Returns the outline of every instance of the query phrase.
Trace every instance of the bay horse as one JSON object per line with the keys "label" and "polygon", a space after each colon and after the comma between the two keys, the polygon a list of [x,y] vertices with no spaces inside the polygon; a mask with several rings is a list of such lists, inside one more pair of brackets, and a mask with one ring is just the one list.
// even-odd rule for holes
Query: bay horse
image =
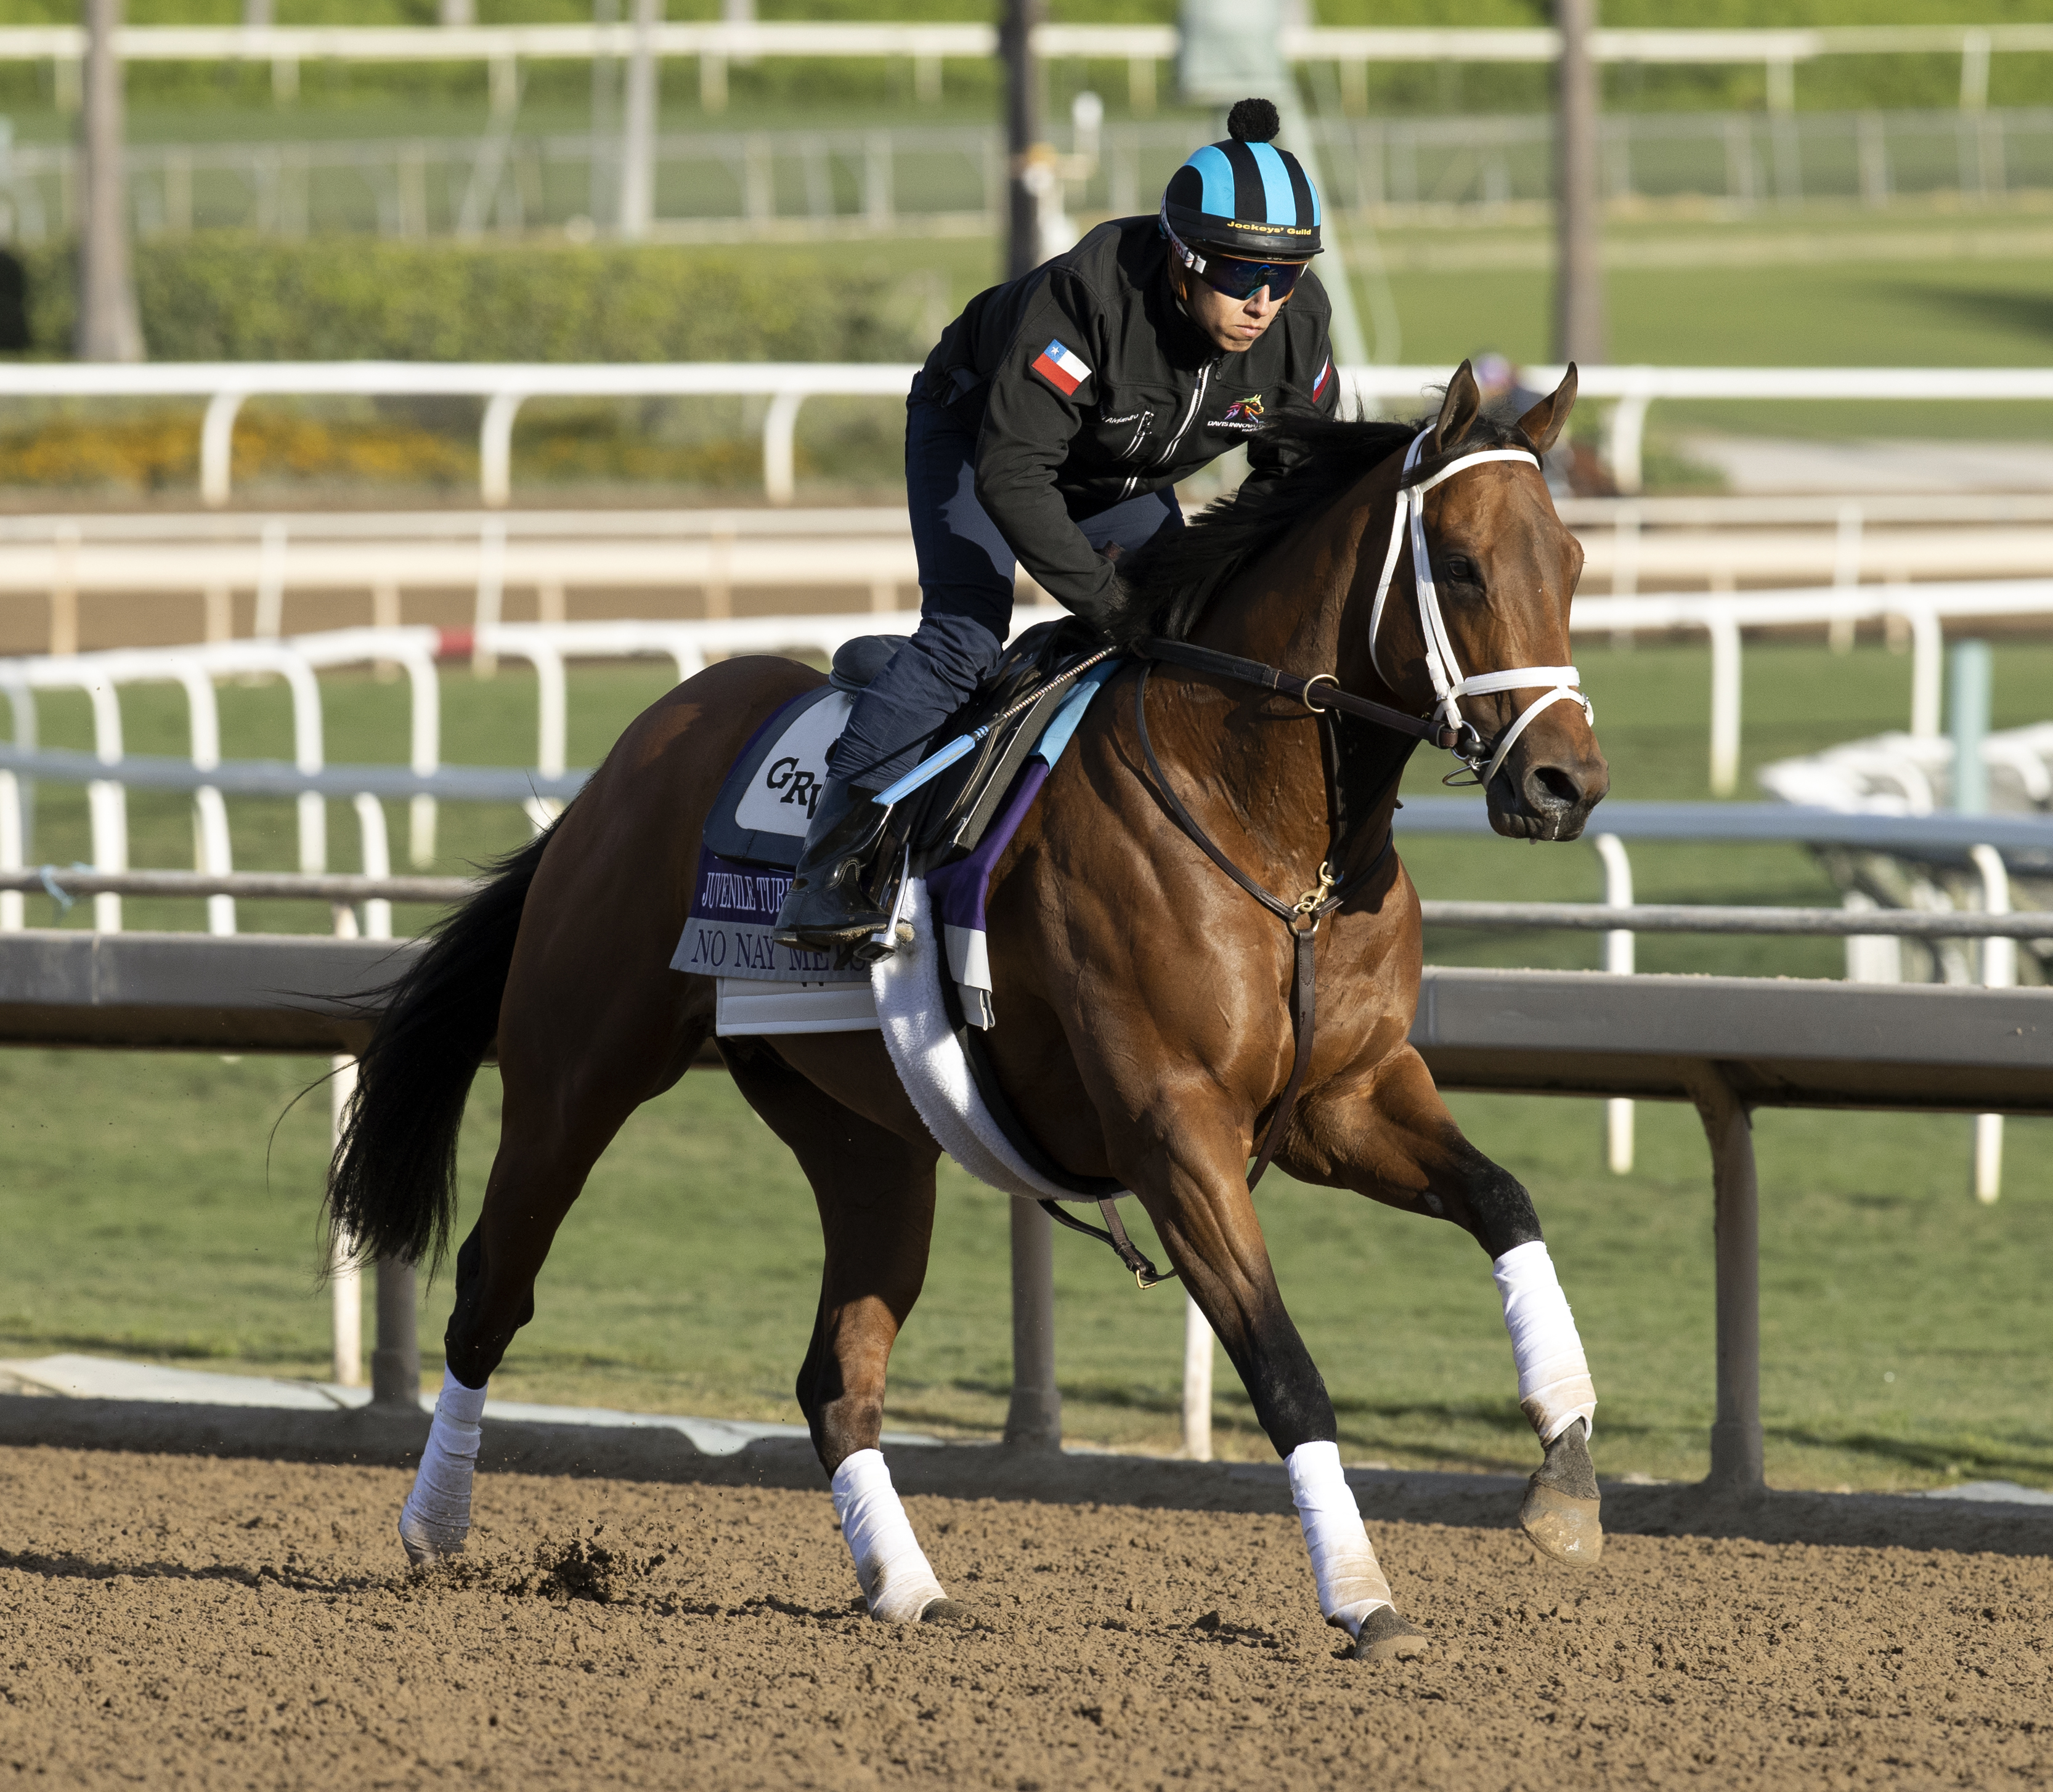
{"label": "bay horse", "polygon": [[[1539,466],[1574,404],[1575,371],[1513,425],[1488,419],[1466,363],[1423,425],[1286,420],[1290,469],[1159,538],[1125,567],[1126,635],[1186,645],[1185,657],[1130,661],[1102,688],[996,869],[987,904],[997,1025],[985,1037],[1007,1098],[1047,1157],[1074,1176],[1113,1178],[1137,1197],[1289,1468],[1323,1610],[1365,1660],[1418,1653],[1424,1639],[1399,1615],[1340,1466],[1333,1404],[1280,1296],[1248,1187],[1255,1141],[1293,1176],[1463,1226],[1494,1261],[1528,1414],[1544,1448],[1520,1517],[1543,1554],[1587,1563],[1600,1545],[1588,1370],[1528,1192],[1462,1135],[1407,1037],[1421,974],[1420,905],[1390,837],[1399,775],[1420,731],[1315,722],[1317,688],[1444,723],[1438,735],[1481,778],[1494,830],[1525,840],[1573,840],[1609,782],[1567,648],[1581,550],[1556,516]],[[500,1138],[479,1220],[459,1250],[442,1398],[400,1532],[417,1562],[462,1548],[486,1382],[532,1313],[536,1274],[595,1161],[634,1109],[675,1084],[715,1031],[714,982],[666,968],[688,913],[703,825],[726,772],[760,724],[822,676],[783,658],[721,662],[680,685],[630,723],[573,804],[449,920],[401,982],[367,1053],[328,1186],[328,1222],[359,1256],[442,1259],[453,1220],[457,1127],[475,1071],[495,1053],[504,1087]],[[718,1040],[735,1086],[797,1157],[815,1191],[826,1245],[818,1314],[795,1389],[872,1614],[893,1621],[975,1621],[943,1591],[912,1533],[878,1451],[890,1349],[922,1289],[940,1157],[875,1032]],[[1194,648],[1296,673],[1298,697],[1190,665]],[[1316,994],[1317,1023],[1302,1066],[1293,1015]],[[1293,934],[1309,936],[1305,987]]]}

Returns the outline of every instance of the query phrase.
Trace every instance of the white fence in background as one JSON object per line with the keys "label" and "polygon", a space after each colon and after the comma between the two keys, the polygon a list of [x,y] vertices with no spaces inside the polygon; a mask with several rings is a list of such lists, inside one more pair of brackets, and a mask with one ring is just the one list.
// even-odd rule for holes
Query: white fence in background
{"label": "white fence in background", "polygon": [[[438,26],[128,25],[116,33],[116,53],[128,61],[247,61],[269,65],[279,98],[296,95],[303,61],[482,62],[489,68],[495,99],[517,93],[520,61],[621,59],[633,54],[641,31],[631,23]],[[1807,28],[1606,29],[1592,33],[1592,53],[1600,63],[1764,66],[1771,107],[1791,108],[1797,65],[1838,55],[1941,55],[1959,57],[1961,104],[1970,111],[1985,104],[1992,55],[2053,49],[2053,25],[2027,22]],[[752,22],[655,22],[646,40],[656,57],[698,62],[701,102],[711,110],[725,104],[728,64],[777,57],[909,59],[921,100],[939,99],[945,60],[987,61],[999,53],[998,30],[990,24]],[[1549,28],[1397,28],[1286,26],[1281,48],[1291,61],[1333,65],[1345,96],[1358,100],[1370,63],[1554,63],[1560,53],[1560,35]],[[1174,25],[1043,23],[1034,28],[1033,43],[1042,59],[1125,63],[1134,109],[1152,108],[1158,65],[1177,57],[1181,36]],[[47,25],[0,28],[0,61],[49,61],[56,65],[60,97],[75,102],[85,34],[77,25]]]}
{"label": "white fence in background", "polygon": [[[291,238],[344,230],[400,239],[593,231],[617,215],[622,145],[612,133],[515,131],[510,119],[484,135],[131,143],[124,163],[132,226],[144,237],[224,228]],[[1715,199],[1729,214],[1823,198],[1883,209],[1902,198],[1949,194],[1976,201],[2053,188],[2053,108],[1979,110],[1609,112],[1600,122],[1603,190],[1609,199]],[[989,236],[1000,230],[1006,200],[1003,136],[995,127],[897,124],[887,128],[667,132],[652,143],[653,238],[681,241],[817,241],[824,237]],[[1329,119],[1312,123],[1329,211],[1392,223],[1458,210],[1487,215],[1551,202],[1555,163],[1550,114]],[[1180,123],[1126,123],[1050,132],[1066,148],[1065,201],[1073,214],[1125,216],[1149,210],[1190,147],[1191,126]],[[74,145],[32,142],[0,147],[0,239],[33,243],[76,233],[83,188]]]}
{"label": "white fence in background", "polygon": [[[697,589],[712,616],[724,614],[735,587],[870,587],[873,607],[889,610],[914,574],[906,515],[895,505],[834,508],[368,512],[26,513],[0,516],[0,593],[201,594],[224,588],[262,592],[261,634],[275,634],[282,592],[373,591],[375,622],[398,590],[473,586],[489,559],[501,568],[504,586],[540,592],[540,620],[563,620],[558,609],[567,589]],[[1556,508],[1584,547],[1584,592],[1632,596],[1642,586],[1857,584],[1865,579],[2053,574],[2053,490],[2040,494],[1881,494],[1866,496],[1557,498]],[[227,633],[226,607],[215,603],[208,625]]]}
{"label": "white fence in background", "polygon": [[[443,768],[437,657],[447,644],[437,629],[419,627],[351,629],[272,642],[230,641],[179,648],[0,660],[0,692],[11,706],[14,747],[32,755],[39,747],[37,694],[62,690],[84,694],[92,705],[95,758],[109,773],[87,786],[93,866],[109,872],[128,869],[128,789],[120,773],[127,756],[119,693],[127,685],[175,683],[186,698],[190,764],[197,773],[222,770],[216,683],[253,676],[280,677],[290,688],[293,723],[290,771],[308,778],[324,772],[327,760],[318,671],[351,665],[398,664],[410,680],[410,771],[420,788],[410,799],[410,859],[418,867],[434,860],[438,796],[508,801],[504,778],[478,780],[474,768]],[[844,641],[874,625],[870,618],[853,615],[687,623],[630,622],[486,626],[463,645],[489,665],[510,659],[532,665],[537,678],[536,775],[559,778],[567,768],[567,665],[578,659],[666,658],[680,680],[704,669],[709,656],[779,649],[828,656]],[[22,869],[33,851],[33,778],[0,767],[0,869]],[[226,809],[218,783],[194,786],[194,869],[217,876],[235,869]],[[301,786],[296,794],[299,871],[308,874],[328,870],[327,792]],[[351,793],[366,865],[389,863],[383,805],[372,789]],[[95,895],[95,927],[105,932],[120,929],[120,896]],[[233,898],[210,898],[210,930],[234,931]],[[22,926],[22,896],[0,892],[0,931]],[[522,804],[539,828],[561,806],[548,798],[532,797]]]}
{"label": "white fence in background", "polygon": [[[255,675],[284,679],[292,699],[292,767],[300,774],[320,774],[327,763],[318,671],[382,661],[404,668],[410,684],[410,771],[429,779],[442,770],[438,659],[453,649],[469,653],[480,670],[512,660],[532,667],[538,691],[535,771],[547,780],[567,771],[568,665],[575,660],[666,659],[681,681],[716,657],[752,651],[805,651],[826,657],[845,641],[878,626],[873,614],[673,622],[483,624],[456,640],[430,628],[359,628],[284,639],[0,660],[0,692],[11,704],[15,747],[32,752],[38,745],[37,694],[58,690],[84,693],[92,707],[95,757],[109,772],[88,786],[94,865],[108,872],[128,869],[127,792],[118,771],[126,755],[119,693],[127,684],[177,684],[187,699],[191,766],[202,771],[220,767],[216,682]],[[1571,625],[1577,633],[1702,629],[1712,643],[1710,770],[1713,790],[1728,794],[1737,786],[1741,709],[1741,629],[1901,618],[1913,641],[1911,737],[1926,741],[1937,735],[1945,622],[1965,618],[2053,618],[2053,580],[2000,583],[1581,599]],[[0,869],[19,869],[33,849],[33,786],[10,770],[0,770]],[[202,783],[194,794],[195,869],[218,875],[234,869],[226,811],[220,789]],[[299,869],[316,873],[328,869],[326,794],[302,786],[297,793]],[[409,857],[418,866],[434,858],[437,786],[415,787],[410,802]],[[371,790],[352,793],[368,865],[384,854],[383,808]],[[120,927],[120,896],[95,896],[96,923],[105,931]],[[1064,614],[1051,606],[1021,607],[1015,619],[1019,629]],[[231,899],[214,897],[210,912],[215,931],[234,931]],[[0,928],[21,925],[20,896],[0,894]],[[540,826],[558,806],[539,796],[524,805]]]}
{"label": "white fence in background", "polygon": [[[375,362],[108,364],[10,363],[0,367],[0,398],[206,398],[201,433],[201,492],[208,504],[223,505],[230,497],[232,433],[241,406],[254,396],[467,397],[484,400],[479,437],[481,495],[486,506],[503,507],[511,500],[513,422],[530,398],[742,396],[768,398],[762,429],[765,492],[772,503],[789,504],[795,493],[793,443],[799,410],[810,396],[903,397],[918,369],[909,363],[781,363],[520,364]],[[2053,368],[1666,367],[1608,364],[1580,370],[1583,398],[1610,406],[1607,455],[1621,492],[1640,490],[1646,417],[1657,399],[1729,400],[2013,402],[2053,400]],[[1415,414],[1453,370],[1434,366],[1386,366],[1342,369],[1345,394],[1372,410]],[[1529,386],[1548,390],[1562,376],[1560,367],[1534,366],[1523,371]],[[1892,430],[1906,427],[1900,410],[1888,418]]]}

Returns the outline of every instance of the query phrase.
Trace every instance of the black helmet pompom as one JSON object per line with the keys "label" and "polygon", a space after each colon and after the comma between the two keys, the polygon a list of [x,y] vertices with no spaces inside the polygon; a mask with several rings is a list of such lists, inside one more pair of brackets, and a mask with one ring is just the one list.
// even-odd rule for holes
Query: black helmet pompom
{"label": "black helmet pompom", "polygon": [[1235,103],[1228,115],[1227,128],[1230,138],[1240,142],[1269,143],[1279,133],[1281,120],[1275,104],[1264,98],[1246,98]]}

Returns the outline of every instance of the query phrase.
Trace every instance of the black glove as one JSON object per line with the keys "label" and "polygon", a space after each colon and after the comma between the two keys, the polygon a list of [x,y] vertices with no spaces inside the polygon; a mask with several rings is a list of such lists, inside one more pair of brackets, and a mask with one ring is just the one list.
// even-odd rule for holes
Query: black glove
{"label": "black glove", "polygon": [[1095,631],[1116,640],[1128,641],[1148,633],[1148,618],[1136,613],[1139,600],[1135,590],[1115,571],[1109,583],[1097,593],[1065,606]]}

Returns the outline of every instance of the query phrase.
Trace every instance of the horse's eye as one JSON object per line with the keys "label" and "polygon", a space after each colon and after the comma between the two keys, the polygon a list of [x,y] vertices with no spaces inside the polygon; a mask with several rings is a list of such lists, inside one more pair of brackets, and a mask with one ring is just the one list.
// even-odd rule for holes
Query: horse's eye
{"label": "horse's eye", "polygon": [[1478,586],[1482,582],[1478,570],[1473,560],[1464,555],[1453,555],[1446,560],[1446,576],[1448,582],[1454,585]]}

